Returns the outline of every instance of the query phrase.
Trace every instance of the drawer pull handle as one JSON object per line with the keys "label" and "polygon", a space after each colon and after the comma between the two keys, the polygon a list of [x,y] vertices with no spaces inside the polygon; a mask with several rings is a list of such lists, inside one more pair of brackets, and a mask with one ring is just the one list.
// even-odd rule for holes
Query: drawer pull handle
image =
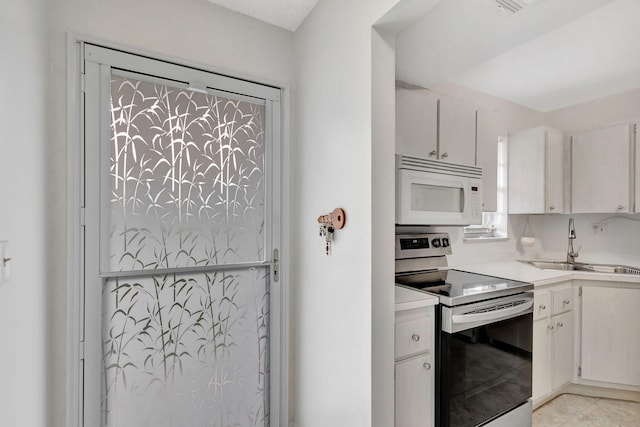
{"label": "drawer pull handle", "polygon": [[558,327],[563,327],[563,323],[560,322],[556,325],[558,325]]}
{"label": "drawer pull handle", "polygon": [[539,304],[539,309],[541,310],[545,310],[546,308],[547,307],[543,304],[541,304],[540,306]]}
{"label": "drawer pull handle", "polygon": [[417,342],[418,341],[420,340],[420,336],[417,334],[413,334],[412,336],[412,340]]}
{"label": "drawer pull handle", "polygon": [[423,368],[428,371],[431,369],[431,364],[427,362],[426,361],[423,365]]}
{"label": "drawer pull handle", "polygon": [[567,305],[570,304],[570,300],[569,299],[565,299],[564,301],[563,299],[563,304]]}

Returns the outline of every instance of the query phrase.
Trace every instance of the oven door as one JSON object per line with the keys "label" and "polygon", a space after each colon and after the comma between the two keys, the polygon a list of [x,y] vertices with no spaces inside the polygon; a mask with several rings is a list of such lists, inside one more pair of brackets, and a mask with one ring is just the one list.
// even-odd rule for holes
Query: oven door
{"label": "oven door", "polygon": [[438,342],[439,369],[437,378],[439,389],[437,407],[438,425],[442,427],[472,427],[485,424],[507,413],[530,399],[532,394],[532,336],[533,316],[530,309],[523,312],[492,322],[475,322],[467,329],[451,332],[441,331]]}

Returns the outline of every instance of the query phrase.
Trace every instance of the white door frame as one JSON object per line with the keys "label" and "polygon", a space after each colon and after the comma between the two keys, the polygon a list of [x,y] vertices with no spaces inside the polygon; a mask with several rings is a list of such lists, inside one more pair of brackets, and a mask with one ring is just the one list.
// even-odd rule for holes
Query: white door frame
{"label": "white door frame", "polygon": [[[83,250],[85,215],[83,198],[84,188],[84,136],[85,132],[84,103],[84,60],[83,43],[89,43],[167,62],[166,66],[170,69],[176,66],[193,68],[192,80],[186,80],[200,86],[203,82],[197,76],[214,74],[228,85],[240,81],[194,65],[150,52],[145,52],[67,33],[67,168],[68,172],[67,189],[67,284],[67,385],[66,424],[71,427],[83,427],[83,395],[82,391],[85,354],[83,339],[84,333],[84,279]],[[280,183],[279,187],[268,190],[273,196],[270,200],[281,209],[274,209],[270,222],[273,230],[273,247],[278,249],[278,282],[274,280],[272,271],[270,290],[271,295],[270,338],[270,393],[270,422],[272,426],[287,426],[289,418],[289,318],[290,314],[288,272],[288,232],[283,226],[288,210],[286,187],[282,185],[282,105],[280,101],[283,88],[266,87],[262,93],[258,87],[258,96],[264,96],[274,102],[273,119],[267,126],[266,132],[271,133],[274,147],[271,151],[273,158],[264,160],[272,165],[272,181],[266,184]],[[272,254],[265,254],[266,259],[271,259]],[[243,86],[246,82],[240,82],[238,87]],[[260,83],[255,85],[268,86]]]}

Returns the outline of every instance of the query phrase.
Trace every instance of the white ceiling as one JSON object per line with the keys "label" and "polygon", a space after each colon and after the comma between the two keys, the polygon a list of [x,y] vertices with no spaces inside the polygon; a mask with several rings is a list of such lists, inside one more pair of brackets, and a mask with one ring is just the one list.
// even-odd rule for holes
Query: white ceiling
{"label": "white ceiling", "polygon": [[207,0],[213,3],[271,24],[294,32],[315,5],[318,0]]}
{"label": "white ceiling", "polygon": [[[396,78],[425,88],[448,81],[544,112],[640,87],[640,0],[521,0],[531,4],[513,15],[497,9],[495,0],[432,0],[437,5],[399,34],[396,41]],[[319,0],[207,0],[213,3],[294,32]]]}
{"label": "white ceiling", "polygon": [[640,26],[637,18],[640,14],[640,0],[541,0],[515,14],[507,14],[496,9],[494,0],[444,0],[437,7],[399,34],[396,45],[396,73],[398,79],[424,87],[430,87],[444,81],[449,81],[544,112],[640,87]]}

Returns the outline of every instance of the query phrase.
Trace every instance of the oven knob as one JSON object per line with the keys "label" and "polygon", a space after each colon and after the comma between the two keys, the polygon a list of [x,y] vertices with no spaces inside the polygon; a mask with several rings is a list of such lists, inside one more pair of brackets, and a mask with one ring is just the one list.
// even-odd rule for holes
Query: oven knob
{"label": "oven knob", "polygon": [[450,246],[449,239],[447,238],[442,238],[442,247],[444,247],[445,248]]}
{"label": "oven knob", "polygon": [[441,247],[441,239],[439,238],[434,238],[432,241],[432,245],[434,248],[438,248]]}

